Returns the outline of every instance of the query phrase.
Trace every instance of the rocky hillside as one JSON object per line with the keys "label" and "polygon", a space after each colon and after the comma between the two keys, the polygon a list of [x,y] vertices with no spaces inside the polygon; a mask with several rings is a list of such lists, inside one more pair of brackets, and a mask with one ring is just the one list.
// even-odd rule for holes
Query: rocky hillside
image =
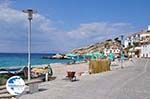
{"label": "rocky hillside", "polygon": [[79,48],[74,49],[70,52],[76,54],[82,54],[92,52],[103,51],[105,47],[106,48],[119,47],[121,46],[121,41],[117,39],[119,38],[117,38],[113,39],[115,40],[110,39],[103,42],[101,42],[94,44]]}

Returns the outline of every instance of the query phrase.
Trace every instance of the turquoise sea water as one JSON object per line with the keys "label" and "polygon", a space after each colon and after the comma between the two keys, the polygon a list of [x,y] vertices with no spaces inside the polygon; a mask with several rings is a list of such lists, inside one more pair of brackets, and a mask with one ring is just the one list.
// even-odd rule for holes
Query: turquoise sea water
{"label": "turquoise sea water", "polygon": [[[23,66],[27,66],[27,54],[25,53],[0,53],[0,68],[5,67],[16,67]],[[34,65],[48,64],[55,63],[63,63],[63,64],[68,62],[72,60],[64,59],[42,59],[43,56],[50,56],[54,54],[41,54],[37,53],[39,54],[31,54],[31,64]]]}

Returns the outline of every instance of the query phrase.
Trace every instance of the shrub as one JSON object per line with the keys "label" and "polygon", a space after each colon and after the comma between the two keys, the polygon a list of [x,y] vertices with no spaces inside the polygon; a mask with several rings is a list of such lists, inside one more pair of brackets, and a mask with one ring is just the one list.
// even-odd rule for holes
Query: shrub
{"label": "shrub", "polygon": [[7,80],[9,77],[7,74],[1,75],[0,73],[0,85],[5,85]]}

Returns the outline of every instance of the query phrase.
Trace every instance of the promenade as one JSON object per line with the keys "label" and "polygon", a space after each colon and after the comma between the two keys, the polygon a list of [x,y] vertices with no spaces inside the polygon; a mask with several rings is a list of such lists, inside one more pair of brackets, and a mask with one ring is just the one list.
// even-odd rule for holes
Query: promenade
{"label": "promenade", "polygon": [[123,68],[124,69],[117,68],[111,71],[103,73],[91,75],[86,75],[80,76],[78,77],[79,81],[71,82],[67,80],[58,79],[48,82],[42,83],[40,86],[43,90],[39,92],[32,94],[27,94],[23,95],[18,99],[150,99],[150,60],[148,59],[138,59],[136,60],[135,60]]}

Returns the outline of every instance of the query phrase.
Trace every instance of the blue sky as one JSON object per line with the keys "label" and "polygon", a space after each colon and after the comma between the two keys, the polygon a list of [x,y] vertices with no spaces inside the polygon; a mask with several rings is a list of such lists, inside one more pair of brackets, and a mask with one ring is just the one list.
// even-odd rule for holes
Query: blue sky
{"label": "blue sky", "polygon": [[106,39],[111,38],[118,36],[122,34],[126,35],[146,29],[149,24],[150,16],[150,12],[149,14],[150,9],[149,5],[150,1],[148,0],[0,0],[0,10],[1,14],[0,15],[0,52],[27,52],[27,32],[28,26],[27,15],[22,13],[21,10],[28,8],[33,8],[39,12],[34,16],[33,20],[32,39],[32,52],[63,52],[69,51],[69,50],[94,43],[99,42]]}

